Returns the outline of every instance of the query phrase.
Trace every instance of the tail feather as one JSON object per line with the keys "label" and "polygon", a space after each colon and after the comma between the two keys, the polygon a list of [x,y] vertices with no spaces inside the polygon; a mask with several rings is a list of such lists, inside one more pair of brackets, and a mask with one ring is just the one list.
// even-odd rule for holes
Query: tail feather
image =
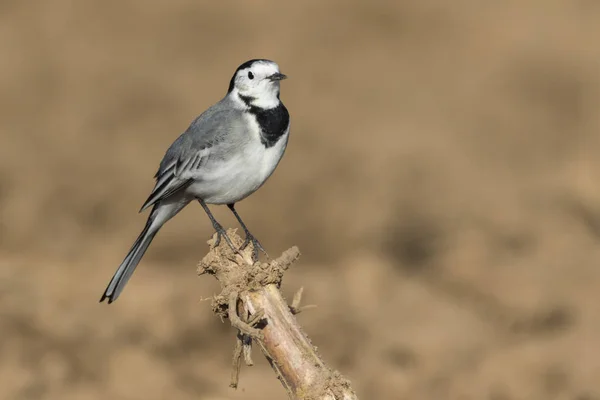
{"label": "tail feather", "polygon": [[135,242],[127,255],[115,273],[100,300],[101,303],[107,298],[109,304],[116,300],[129,280],[135,269],[145,253],[157,232],[157,229],[152,226],[153,217],[152,213],[145,227]]}

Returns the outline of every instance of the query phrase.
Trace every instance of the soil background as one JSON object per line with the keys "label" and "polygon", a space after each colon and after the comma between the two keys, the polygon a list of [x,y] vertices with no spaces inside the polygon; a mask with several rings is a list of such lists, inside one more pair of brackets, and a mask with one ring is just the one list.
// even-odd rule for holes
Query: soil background
{"label": "soil background", "polygon": [[[133,0],[29,1],[0,1],[0,399],[283,399],[287,396],[265,361],[256,354],[257,366],[243,369],[239,390],[228,389],[234,331],[211,314],[209,298],[219,290],[215,281],[196,276],[195,265],[205,253],[212,228],[200,206],[192,204],[164,227],[116,304],[98,304],[102,291],[146,221],[137,211],[153,187],[152,177],[165,150],[197,114],[221,98],[236,67],[251,57],[275,59],[290,78],[282,83],[282,98],[292,115],[292,133],[287,153],[274,175],[261,190],[239,204],[238,211],[273,256],[296,244],[304,254],[282,286],[287,298],[304,285],[306,302],[319,305],[298,317],[328,363],[350,378],[361,399],[545,399],[600,400],[600,45],[600,1],[381,1],[223,2]],[[237,226],[226,207],[212,207],[225,227]]]}

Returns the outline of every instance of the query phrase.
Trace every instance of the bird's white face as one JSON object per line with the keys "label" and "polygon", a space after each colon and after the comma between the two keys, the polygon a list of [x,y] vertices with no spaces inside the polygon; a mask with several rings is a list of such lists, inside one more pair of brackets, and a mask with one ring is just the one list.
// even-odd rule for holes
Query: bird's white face
{"label": "bird's white face", "polygon": [[280,73],[278,65],[274,62],[267,60],[253,60],[245,63],[240,66],[232,78],[230,85],[230,92],[241,98],[245,98],[251,105],[262,108],[267,109],[273,108],[279,105],[280,80],[285,79],[286,76]]}

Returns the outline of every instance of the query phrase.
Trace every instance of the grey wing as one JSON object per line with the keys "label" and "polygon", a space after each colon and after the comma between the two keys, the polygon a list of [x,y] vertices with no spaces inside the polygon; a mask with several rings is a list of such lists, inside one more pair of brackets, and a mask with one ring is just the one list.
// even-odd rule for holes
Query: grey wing
{"label": "grey wing", "polygon": [[151,194],[141,208],[140,212],[160,201],[189,186],[194,180],[202,166],[206,164],[208,158],[215,156],[222,157],[228,146],[224,145],[224,139],[236,133],[242,125],[242,116],[240,111],[229,108],[218,107],[220,103],[198,117],[188,128],[171,146],[166,153],[155,176],[156,184]]}

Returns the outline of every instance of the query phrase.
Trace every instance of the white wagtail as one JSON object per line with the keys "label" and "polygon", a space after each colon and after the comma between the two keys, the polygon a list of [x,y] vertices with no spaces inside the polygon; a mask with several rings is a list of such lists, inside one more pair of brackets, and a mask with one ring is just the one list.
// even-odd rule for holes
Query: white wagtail
{"label": "white wagtail", "polygon": [[258,257],[258,249],[265,251],[260,243],[250,232],[234,208],[235,203],[245,198],[260,188],[273,172],[283,156],[288,141],[290,125],[289,112],[280,100],[280,81],[286,78],[275,62],[263,59],[254,59],[246,62],[239,66],[231,79],[226,96],[195,119],[183,134],[178,137],[167,151],[155,176],[156,182],[154,189],[142,207],[140,212],[151,206],[152,210],[144,228],[111,280],[100,300],[110,303],[117,299],[156,234],[163,225],[193,200],[197,200],[209,217],[217,234],[215,246],[219,244],[222,236],[234,251],[238,252],[223,228],[212,215],[206,204],[226,204],[233,213],[245,232],[246,237],[240,251],[252,242],[254,262]]}

